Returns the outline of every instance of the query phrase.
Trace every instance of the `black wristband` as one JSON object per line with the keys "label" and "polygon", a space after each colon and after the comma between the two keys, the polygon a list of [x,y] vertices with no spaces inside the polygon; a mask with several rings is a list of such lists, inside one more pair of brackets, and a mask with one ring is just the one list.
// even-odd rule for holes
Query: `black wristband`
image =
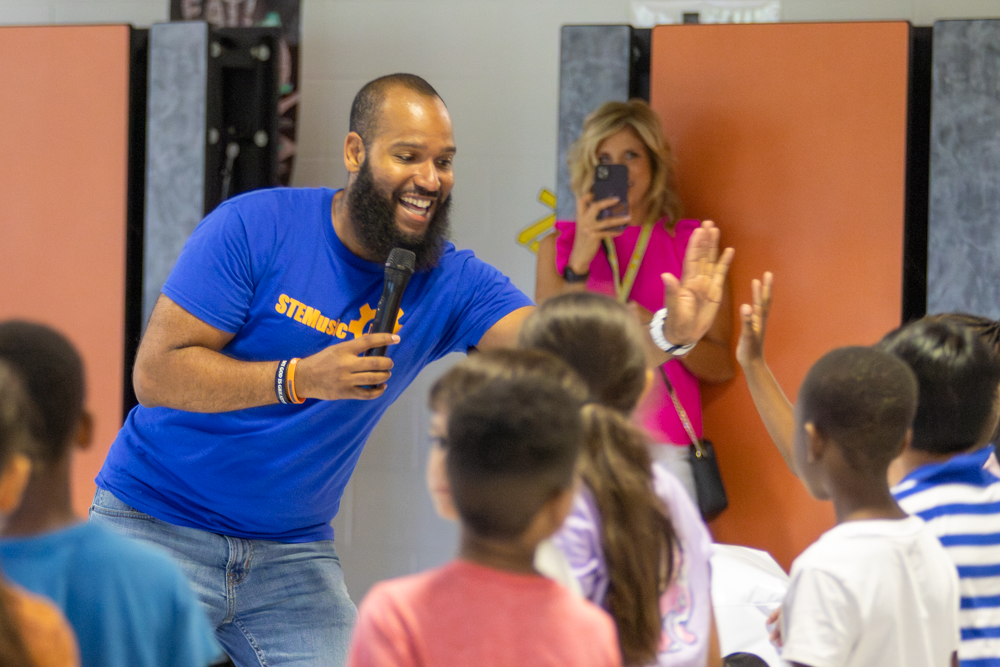
{"label": "black wristband", "polygon": [[568,263],[564,268],[562,276],[565,281],[569,283],[575,283],[584,282],[588,280],[590,273],[579,274],[572,270]]}
{"label": "black wristband", "polygon": [[293,402],[287,397],[286,386],[286,369],[291,360],[280,360],[275,375],[275,393],[280,404],[290,404]]}

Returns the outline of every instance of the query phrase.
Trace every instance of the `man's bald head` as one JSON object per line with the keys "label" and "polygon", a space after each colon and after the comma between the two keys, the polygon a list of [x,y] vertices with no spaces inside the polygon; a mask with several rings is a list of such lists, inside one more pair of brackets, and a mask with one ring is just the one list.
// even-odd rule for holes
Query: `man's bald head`
{"label": "man's bald head", "polygon": [[380,113],[388,92],[395,87],[401,87],[426,96],[438,98],[444,104],[436,90],[424,79],[416,75],[405,73],[397,73],[378,78],[366,84],[357,94],[352,104],[350,119],[350,131],[358,134],[366,146],[377,136]]}

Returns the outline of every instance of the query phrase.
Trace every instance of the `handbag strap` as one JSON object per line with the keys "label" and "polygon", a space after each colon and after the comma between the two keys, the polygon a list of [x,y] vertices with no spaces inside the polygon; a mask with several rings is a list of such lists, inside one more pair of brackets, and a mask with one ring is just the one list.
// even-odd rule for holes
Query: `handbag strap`
{"label": "handbag strap", "polygon": [[686,411],[680,401],[672,384],[669,379],[662,364],[659,369],[665,385],[674,405],[678,415],[688,435],[691,440],[691,444],[695,446],[698,456],[702,457],[706,456],[706,452],[695,432]]}

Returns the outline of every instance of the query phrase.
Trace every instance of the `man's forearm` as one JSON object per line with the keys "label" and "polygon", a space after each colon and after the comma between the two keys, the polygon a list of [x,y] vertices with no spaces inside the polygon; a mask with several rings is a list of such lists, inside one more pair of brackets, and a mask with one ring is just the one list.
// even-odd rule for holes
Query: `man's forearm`
{"label": "man's forearm", "polygon": [[194,412],[215,413],[249,408],[278,403],[274,387],[274,378],[278,365],[278,361],[256,362],[238,361],[221,353],[202,347],[188,347],[162,353],[153,359],[145,359],[136,364],[133,379],[136,395],[144,407],[165,407]]}

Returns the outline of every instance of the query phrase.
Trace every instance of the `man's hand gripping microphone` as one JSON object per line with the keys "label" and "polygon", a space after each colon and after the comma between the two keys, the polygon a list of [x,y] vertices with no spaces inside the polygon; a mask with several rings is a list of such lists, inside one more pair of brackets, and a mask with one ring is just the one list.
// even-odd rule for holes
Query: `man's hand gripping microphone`
{"label": "man's hand gripping microphone", "polygon": [[[371,327],[368,333],[393,333],[398,315],[403,293],[414,270],[415,264],[415,253],[401,248],[394,248],[390,253],[385,265],[384,286]],[[387,350],[386,346],[366,350],[363,356],[384,356]]]}

